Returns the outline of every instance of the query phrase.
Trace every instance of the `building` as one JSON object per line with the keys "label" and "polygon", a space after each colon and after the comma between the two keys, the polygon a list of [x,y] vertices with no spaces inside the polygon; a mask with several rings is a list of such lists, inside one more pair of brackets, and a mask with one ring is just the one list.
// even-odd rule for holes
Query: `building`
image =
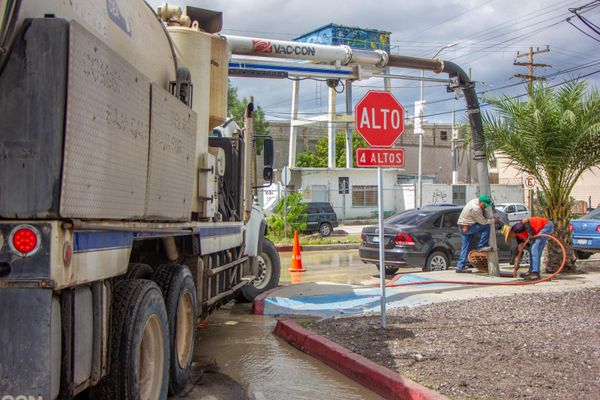
{"label": "building", "polygon": [[[422,174],[429,182],[447,184],[452,183],[452,128],[450,123],[430,123],[424,122],[425,133],[423,138],[422,169]],[[405,133],[395,142],[395,147],[403,147],[405,151],[405,168],[398,173],[403,176],[403,183],[415,183],[418,170],[418,136],[413,134],[413,124],[408,124],[405,128]],[[290,121],[269,121],[270,131],[275,143],[275,169],[279,170],[288,164],[289,153]],[[322,122],[298,127],[297,141],[296,148],[298,153],[305,151],[314,151],[317,141],[321,138],[327,136],[327,123]],[[457,151],[457,168],[458,176],[457,183],[477,183],[475,163],[466,151],[459,147]],[[338,132],[345,131],[345,124],[340,124]]]}

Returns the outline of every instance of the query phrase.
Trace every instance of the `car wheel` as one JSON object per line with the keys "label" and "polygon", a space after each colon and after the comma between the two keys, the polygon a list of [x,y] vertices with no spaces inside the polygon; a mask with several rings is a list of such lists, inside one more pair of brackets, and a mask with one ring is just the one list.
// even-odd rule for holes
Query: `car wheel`
{"label": "car wheel", "polygon": [[428,257],[425,265],[422,271],[440,271],[449,269],[450,262],[449,258],[445,252],[441,251],[433,251]]}
{"label": "car wheel", "polygon": [[591,257],[593,253],[585,252],[577,250],[575,250],[575,255],[577,259],[581,260],[585,260],[590,258]]}
{"label": "car wheel", "polygon": [[328,223],[322,223],[319,227],[319,233],[323,236],[327,237],[327,236],[331,235],[331,234],[333,230],[330,224]]}
{"label": "car wheel", "polygon": [[[399,270],[399,267],[391,266],[385,266],[385,275],[395,275],[398,270]],[[377,269],[380,270],[380,267],[378,263],[377,265]]]}

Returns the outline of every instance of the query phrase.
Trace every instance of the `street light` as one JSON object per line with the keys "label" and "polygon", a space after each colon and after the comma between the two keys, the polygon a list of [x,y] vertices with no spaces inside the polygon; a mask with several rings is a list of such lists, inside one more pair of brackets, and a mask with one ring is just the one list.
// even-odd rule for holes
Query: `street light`
{"label": "street light", "polygon": [[[417,180],[418,184],[418,202],[417,204],[418,208],[422,208],[422,151],[423,135],[423,131],[419,132],[418,168],[418,176]],[[421,70],[420,95],[420,101],[421,105],[419,118],[421,123],[420,124],[422,130],[423,123],[423,116],[424,106],[423,102],[424,81],[424,70]],[[438,55],[444,50],[456,46],[459,42],[455,42],[443,46],[439,49],[436,52],[432,57],[432,59]]]}

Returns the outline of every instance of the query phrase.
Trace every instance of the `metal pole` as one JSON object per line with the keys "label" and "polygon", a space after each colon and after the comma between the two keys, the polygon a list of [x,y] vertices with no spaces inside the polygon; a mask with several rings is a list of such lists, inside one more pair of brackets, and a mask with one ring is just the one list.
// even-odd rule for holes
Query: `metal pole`
{"label": "metal pole", "polygon": [[287,203],[286,199],[287,191],[287,185],[283,184],[284,190],[284,239],[288,238],[287,237]]}
{"label": "metal pole", "polygon": [[[346,123],[346,168],[353,168],[353,144],[352,127],[351,123]],[[353,112],[352,107],[352,80],[346,80],[346,112],[347,116],[351,116]]]}
{"label": "metal pole", "polygon": [[336,146],[335,148],[336,140],[335,125],[336,101],[336,95],[337,93],[333,87],[329,87],[328,96],[328,151],[328,168],[332,169],[336,167]]}
{"label": "metal pole", "polygon": [[383,216],[384,212],[383,195],[383,169],[379,167],[377,168],[378,186],[378,202],[379,238],[379,261],[380,271],[381,311],[381,324],[383,328],[386,328],[386,310],[385,287],[385,268],[384,235],[384,231]]}
{"label": "metal pole", "polygon": [[453,111],[452,116],[452,136],[451,147],[452,169],[452,185],[456,185],[458,180],[457,165],[457,159],[456,142],[458,139],[457,135],[455,135],[456,128],[455,125],[455,111]]}
{"label": "metal pole", "polygon": [[295,167],[296,159],[296,152],[297,134],[298,128],[294,125],[297,121],[298,117],[299,89],[299,80],[293,80],[292,91],[291,119],[290,124],[289,150],[288,161],[288,165],[291,169]]}
{"label": "metal pole", "polygon": [[[417,207],[420,208],[422,207],[422,155],[423,139],[423,135],[421,132],[419,135],[418,162],[418,166],[417,189],[417,199],[418,197]],[[423,101],[424,91],[424,87],[423,80],[421,80],[420,85],[420,98],[421,104]],[[419,116],[421,124],[421,129],[423,129],[423,121],[422,114],[424,111],[424,104],[421,113],[421,115]],[[421,78],[424,78],[424,72],[425,71],[421,70]]]}

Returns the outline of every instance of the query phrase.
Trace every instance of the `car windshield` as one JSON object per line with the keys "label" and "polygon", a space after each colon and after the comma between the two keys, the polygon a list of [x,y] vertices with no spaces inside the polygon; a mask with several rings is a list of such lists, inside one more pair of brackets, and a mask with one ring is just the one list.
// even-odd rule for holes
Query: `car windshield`
{"label": "car windshield", "polygon": [[505,204],[497,204],[496,206],[495,204],[495,209],[502,211],[504,211],[504,209],[505,209],[507,205]]}
{"label": "car windshield", "polygon": [[600,208],[598,208],[594,210],[583,216],[582,219],[595,219],[600,220]]}
{"label": "car windshield", "polygon": [[417,225],[421,221],[426,218],[430,216],[434,211],[414,209],[402,212],[391,217],[386,220],[386,224],[407,225]]}

